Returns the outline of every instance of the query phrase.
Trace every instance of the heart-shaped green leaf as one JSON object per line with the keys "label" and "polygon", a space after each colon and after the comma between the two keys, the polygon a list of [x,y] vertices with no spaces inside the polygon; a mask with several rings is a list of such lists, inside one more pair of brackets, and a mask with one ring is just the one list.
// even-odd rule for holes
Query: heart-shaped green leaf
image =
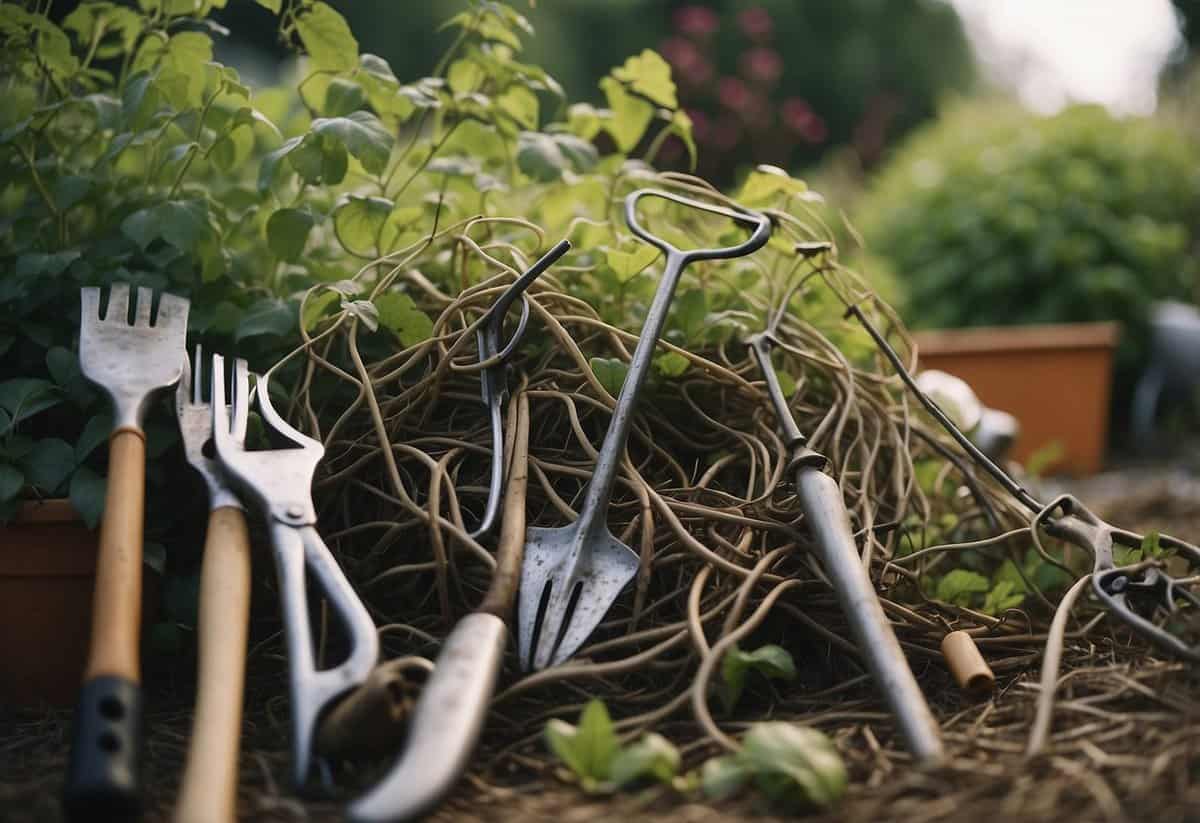
{"label": "heart-shaped green leaf", "polygon": [[267,222],[267,231],[268,243],[273,253],[284,261],[291,262],[298,260],[303,252],[309,234],[315,223],[313,215],[307,209],[291,208],[281,208],[272,213]]}
{"label": "heart-shaped green leaf", "polygon": [[420,310],[410,296],[401,292],[387,292],[375,298],[374,304],[378,310],[380,324],[395,333],[406,348],[429,339],[433,333],[433,322],[426,313]]}
{"label": "heart-shaped green leaf", "polygon": [[59,438],[49,438],[36,441],[32,449],[23,460],[23,465],[26,482],[48,495],[54,495],[58,493],[59,488],[76,467],[75,450],[71,445]]}
{"label": "heart-shaped green leaf", "polygon": [[640,778],[648,778],[664,783],[669,783],[678,772],[681,760],[680,754],[677,748],[662,736],[655,733],[647,733],[638,741],[620,750],[612,760],[609,779],[618,787]]}
{"label": "heart-shaped green leaf", "polygon": [[344,17],[329,5],[319,0],[308,5],[307,10],[296,18],[296,30],[315,67],[319,69],[338,71],[349,71],[358,64],[358,43]]}
{"label": "heart-shaped green leaf", "polygon": [[106,484],[105,479],[86,466],[81,466],[72,476],[69,489],[69,497],[72,505],[89,528],[94,529],[99,522],[103,512],[104,506]]}
{"label": "heart-shaped green leaf", "polygon": [[748,672],[756,671],[768,678],[788,680],[794,680],[797,674],[794,661],[790,653],[778,645],[768,644],[750,652],[743,651],[736,645],[726,653],[722,660],[722,688],[719,693],[727,711],[731,711],[740,699]]}
{"label": "heart-shaped green leaf", "polygon": [[606,358],[592,357],[588,362],[597,379],[607,392],[615,398],[619,395],[626,375],[628,371],[628,366],[624,361],[614,358]]}

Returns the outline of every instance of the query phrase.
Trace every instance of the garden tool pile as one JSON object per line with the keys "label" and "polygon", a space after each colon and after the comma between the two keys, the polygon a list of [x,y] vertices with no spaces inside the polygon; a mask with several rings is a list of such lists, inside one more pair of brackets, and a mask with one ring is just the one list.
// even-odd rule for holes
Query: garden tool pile
{"label": "garden tool pile", "polygon": [[[99,289],[83,290],[80,356],[85,376],[107,389],[116,411],[100,555],[91,656],[79,702],[65,801],[72,819],[130,819],[140,810],[141,705],[137,651],[145,456],[141,419],[153,393],[177,384],[176,410],[189,462],[206,481],[210,512],[201,577],[198,684],[195,723],[175,819],[218,823],[234,819],[250,577],[247,529],[243,507],[266,523],[276,567],[287,646],[293,782],[299,790],[330,781],[331,772],[316,743],[333,729],[353,744],[390,697],[380,649],[375,623],[320,535],[311,487],[324,447],[286,422],[272,397],[270,372],[253,380],[246,361],[185,354],[187,302],[166,294],[155,303],[151,291],[139,288],[133,322],[128,321],[129,288],[114,285],[102,320]],[[407,727],[384,734],[395,762],[381,780],[348,807],[352,820],[405,820],[432,809],[468,767],[501,672],[515,600],[518,666],[528,671],[563,664],[577,652],[648,560],[612,534],[608,521],[610,498],[620,472],[635,472],[625,448],[677,284],[689,263],[749,256],[768,242],[772,224],[766,215],[652,190],[638,190],[625,199],[625,219],[632,233],[665,254],[665,264],[574,523],[556,528],[525,527],[532,422],[523,383],[510,387],[507,363],[525,336],[531,313],[527,288],[571,248],[563,240],[514,281],[476,323],[482,401],[489,413],[492,463],[486,505],[472,539],[491,539],[498,529],[490,589],[475,611],[458,621],[445,640]],[[868,575],[838,483],[798,428],[771,360],[775,326],[789,302],[785,299],[763,331],[744,340],[758,364],[783,442],[814,554],[835,590],[862,656],[912,755],[921,764],[937,764],[943,755],[939,731]],[[1131,605],[1131,599],[1148,594],[1169,610],[1181,598],[1200,603],[1150,561],[1123,568],[1113,563],[1112,544],[1141,538],[1106,525],[1071,498],[1041,506],[976,448],[967,452],[1035,511],[1046,531],[1093,551],[1095,593],[1123,620],[1173,653],[1195,660],[1198,652],[1159,629]],[[749,232],[744,242],[717,248],[683,250],[644,228],[636,209],[647,196],[729,219]],[[335,667],[320,667],[309,601],[311,583],[345,627],[346,650]],[[256,406],[275,447],[261,448],[248,437],[249,415]],[[505,316],[519,298],[522,310],[514,334],[504,341]],[[882,337],[870,329],[903,378],[911,380]],[[957,431],[932,402],[916,391],[938,421]],[[1174,540],[1169,544],[1200,562],[1200,550]]]}

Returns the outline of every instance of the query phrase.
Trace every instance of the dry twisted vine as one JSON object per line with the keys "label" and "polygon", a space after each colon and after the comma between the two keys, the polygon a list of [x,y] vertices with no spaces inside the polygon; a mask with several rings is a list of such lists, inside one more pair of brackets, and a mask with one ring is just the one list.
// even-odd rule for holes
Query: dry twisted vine
{"label": "dry twisted vine", "polygon": [[[808,537],[786,478],[788,455],[736,331],[691,349],[664,340],[661,350],[687,359],[683,376],[656,375],[636,423],[609,523],[624,540],[637,535],[644,569],[589,644],[567,665],[520,678],[513,669],[496,701],[496,724],[513,744],[492,750],[492,768],[507,760],[527,765],[544,757],[533,745],[546,718],[575,711],[584,695],[604,697],[627,730],[663,726],[693,707],[683,737],[736,748],[735,735],[752,715],[799,716],[819,726],[866,723],[871,740],[890,726],[861,677],[862,670],[822,571],[807,553]],[[435,316],[432,338],[394,352],[366,337],[359,321],[343,313],[306,340],[292,402],[315,431],[318,419],[335,421],[323,434],[327,471],[319,483],[323,521],[372,611],[388,629],[385,648],[398,653],[434,655],[433,643],[486,591],[495,562],[468,534],[486,493],[490,448],[473,344],[475,327],[495,296],[529,262],[513,239],[520,231],[543,240],[537,227],[527,222],[479,217],[439,231],[363,271],[376,293],[402,287]],[[967,551],[993,566],[1020,555],[1029,545],[1057,566],[1018,505],[956,455],[952,441],[914,409],[882,357],[841,351],[856,332],[826,316],[806,317],[802,310],[821,289],[867,313],[915,359],[896,315],[828,253],[769,269],[758,262],[765,288],[744,294],[749,311],[734,319],[748,329],[779,298],[794,310],[777,325],[779,367],[797,381],[791,409],[813,446],[829,456],[860,538],[863,558],[913,660],[936,658],[939,640],[951,628],[963,628],[1007,656],[996,661],[998,671],[1030,669],[1044,643],[1053,602],[1027,577],[1032,606],[993,615],[934,599],[926,582]],[[576,295],[598,264],[584,256],[538,282],[529,292],[534,330],[512,365],[532,406],[529,523],[553,525],[573,516],[615,399],[589,365],[596,356],[627,361],[635,336]],[[807,659],[819,653],[795,695],[759,689],[753,707],[717,718],[707,706],[707,689],[725,651],[753,638],[780,643]],[[420,267],[448,256],[464,287],[456,297],[439,290]],[[812,240],[808,225],[786,214],[774,215],[783,236]],[[857,709],[830,710],[844,689],[858,694]],[[691,179],[666,177],[685,192],[715,195]],[[935,483],[921,483],[917,465],[935,465]],[[675,229],[684,237],[708,228],[682,221]],[[721,277],[697,265],[696,281]]]}

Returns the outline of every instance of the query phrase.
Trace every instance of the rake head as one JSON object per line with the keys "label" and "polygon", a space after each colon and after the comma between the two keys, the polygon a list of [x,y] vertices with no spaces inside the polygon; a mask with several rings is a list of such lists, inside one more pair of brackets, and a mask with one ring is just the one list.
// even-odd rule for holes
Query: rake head
{"label": "rake head", "polygon": [[138,288],[132,321],[129,317],[130,289],[129,284],[119,283],[111,286],[107,309],[101,316],[99,287],[81,289],[80,364],[83,376],[104,389],[111,398],[114,409],[114,428],[128,427],[139,429],[146,403],[153,392],[171,386],[181,377],[189,304],[186,299],[165,293],[160,296],[157,313],[153,312],[154,292],[148,288]]}
{"label": "rake head", "polygon": [[593,632],[621,592],[638,572],[639,556],[604,527],[588,529],[578,521],[566,528],[528,528],[518,602],[518,640],[522,666],[527,670],[535,670],[558,664],[571,657]]}
{"label": "rake head", "polygon": [[[176,392],[176,412],[188,462],[203,478],[208,490],[211,509],[231,506],[242,508],[240,503],[227,484],[215,459],[206,455],[205,448],[212,440],[213,423],[212,404],[204,397],[203,376],[203,353],[201,345],[196,345],[194,357],[195,371],[188,359],[184,357],[182,373]],[[226,405],[226,413],[232,420],[231,433],[237,442],[244,441],[248,416],[244,414],[234,415]],[[225,373],[212,372],[211,383],[221,382],[224,389]],[[239,359],[237,368],[245,368],[245,361]]]}

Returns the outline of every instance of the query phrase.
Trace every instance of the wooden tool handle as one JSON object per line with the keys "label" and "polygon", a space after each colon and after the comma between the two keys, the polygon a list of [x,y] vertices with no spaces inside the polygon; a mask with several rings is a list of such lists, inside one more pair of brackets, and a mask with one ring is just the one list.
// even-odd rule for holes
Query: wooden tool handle
{"label": "wooden tool handle", "polygon": [[140,681],[139,636],[141,614],[145,475],[145,441],[142,432],[131,429],[120,429],[110,439],[109,469],[100,537],[93,605],[91,644],[85,680],[101,676],[120,676],[135,682]]}
{"label": "wooden tool handle", "polygon": [[216,509],[210,514],[202,564],[199,609],[199,650],[197,700],[185,772],[174,818],[177,823],[232,823],[236,817],[236,797],[251,576],[249,541],[245,517],[241,509],[230,506]]}
{"label": "wooden tool handle", "polygon": [[145,478],[145,436],[135,428],[119,428],[110,439],[109,468],[95,579],[90,653],[75,719],[74,735],[64,800],[70,819],[132,818],[140,807],[141,755],[141,700],[139,647],[142,589],[142,554]]}
{"label": "wooden tool handle", "polygon": [[526,494],[529,472],[528,451],[530,424],[528,395],[521,391],[509,405],[516,408],[510,413],[508,429],[513,445],[506,451],[512,456],[508,469],[501,528],[496,554],[497,566],[493,573],[492,582],[478,611],[495,615],[506,622],[511,614],[513,602],[518,589],[526,535]]}

